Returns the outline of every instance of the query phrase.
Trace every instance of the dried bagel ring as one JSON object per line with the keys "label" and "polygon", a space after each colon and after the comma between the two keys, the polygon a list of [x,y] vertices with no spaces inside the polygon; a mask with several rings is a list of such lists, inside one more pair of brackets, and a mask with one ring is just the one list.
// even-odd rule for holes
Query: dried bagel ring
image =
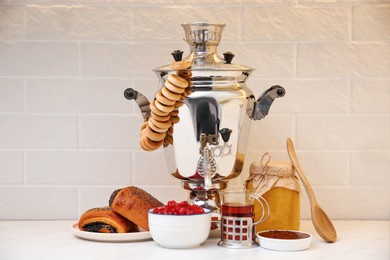
{"label": "dried bagel ring", "polygon": [[173,133],[174,130],[173,126],[173,124],[168,130],[166,133],[167,135],[171,135],[172,137]]}
{"label": "dried bagel ring", "polygon": [[173,144],[173,137],[171,135],[167,135],[164,140],[164,143],[169,144]]}
{"label": "dried bagel ring", "polygon": [[147,136],[147,132],[145,127],[142,131],[141,129],[140,139],[142,139],[146,137]]}
{"label": "dried bagel ring", "polygon": [[152,146],[148,145],[147,140],[149,140],[146,136],[144,139],[144,146],[145,146],[147,150],[145,151],[153,151],[157,149],[158,149],[158,147],[156,148],[155,146],[151,145]]}
{"label": "dried bagel ring", "polygon": [[170,114],[170,116],[178,116],[179,114],[179,113],[178,109],[174,109]]}
{"label": "dried bagel ring", "polygon": [[169,143],[168,140],[164,139],[163,146],[163,147],[167,147],[169,145],[174,143]]}
{"label": "dried bagel ring", "polygon": [[151,151],[155,150],[154,146],[149,144],[147,141],[149,139],[146,132],[146,128],[141,135],[140,143],[142,148],[146,151]]}
{"label": "dried bagel ring", "polygon": [[153,150],[155,150],[159,148],[163,143],[163,140],[157,141],[158,142],[154,141],[153,141],[149,138],[145,138],[145,144]]}
{"label": "dried bagel ring", "polygon": [[181,98],[179,99],[184,100],[188,95],[187,91],[185,91],[181,94]]}
{"label": "dried bagel ring", "polygon": [[184,103],[183,100],[179,100],[175,103],[174,108],[176,109],[181,108],[179,107],[183,106]]}
{"label": "dried bagel ring", "polygon": [[176,104],[174,100],[171,100],[162,95],[161,90],[156,93],[156,99],[161,103],[168,106]]}
{"label": "dried bagel ring", "polygon": [[168,113],[168,114],[174,110],[174,106],[172,105],[173,106],[168,106],[161,104],[157,99],[154,103],[157,109],[164,113]]}
{"label": "dried bagel ring", "polygon": [[164,87],[161,90],[162,94],[167,98],[171,100],[177,101],[178,100],[181,98],[181,94],[174,93],[169,90],[168,88]]}
{"label": "dried bagel ring", "polygon": [[152,117],[152,118],[149,119],[150,122],[151,120],[153,124],[158,127],[162,129],[169,129],[169,128],[172,124],[172,122],[170,120],[165,122],[161,122],[156,120],[156,119]]}
{"label": "dried bagel ring", "polygon": [[182,70],[190,68],[192,64],[190,60],[185,60],[183,61],[176,61],[171,63],[170,66],[175,70]]}
{"label": "dried bagel ring", "polygon": [[175,74],[169,74],[167,80],[167,81],[180,88],[186,89],[184,88],[188,87],[188,81],[185,79]]}
{"label": "dried bagel ring", "polygon": [[167,128],[160,128],[153,124],[152,120],[149,120],[148,122],[148,126],[154,131],[160,133],[164,133],[169,129]]}
{"label": "dried bagel ring", "polygon": [[141,135],[140,141],[140,145],[143,150],[148,151],[152,151],[152,149],[148,146],[145,144],[145,139],[147,138],[146,135]]}
{"label": "dried bagel ring", "polygon": [[146,125],[147,127],[148,122],[149,121],[145,120],[140,127],[141,133],[144,128],[145,130]]}
{"label": "dried bagel ring", "polygon": [[186,100],[187,95],[185,93],[187,92],[183,92],[180,99],[179,100],[184,102],[185,98]]}
{"label": "dried bagel ring", "polygon": [[164,139],[165,139],[167,133],[165,132],[161,133],[153,131],[148,125],[146,128],[146,133],[145,133],[147,137],[153,141],[160,141]]}
{"label": "dried bagel ring", "polygon": [[171,82],[170,81],[166,81],[165,83],[165,87],[169,89],[170,91],[174,93],[181,94],[184,92],[185,92],[185,88],[182,88],[175,85]]}
{"label": "dried bagel ring", "polygon": [[162,111],[157,108],[155,102],[156,104],[156,100],[152,101],[150,104],[150,108],[152,112],[160,116],[165,116],[169,115],[169,112],[164,112]]}
{"label": "dried bagel ring", "polygon": [[179,122],[180,121],[180,117],[178,116],[172,116],[171,119],[172,124],[175,124]]}
{"label": "dried bagel ring", "polygon": [[177,72],[177,75],[187,80],[188,82],[189,80],[190,79],[192,75],[191,71],[189,71],[181,70]]}
{"label": "dried bagel ring", "polygon": [[193,93],[191,92],[193,92],[191,88],[186,88],[186,91],[185,91],[187,95],[187,96],[191,94]]}
{"label": "dried bagel ring", "polygon": [[153,112],[151,112],[151,117],[152,117],[158,121],[163,122],[168,121],[170,119],[171,115],[172,114],[169,114],[165,116],[160,116],[156,114]]}

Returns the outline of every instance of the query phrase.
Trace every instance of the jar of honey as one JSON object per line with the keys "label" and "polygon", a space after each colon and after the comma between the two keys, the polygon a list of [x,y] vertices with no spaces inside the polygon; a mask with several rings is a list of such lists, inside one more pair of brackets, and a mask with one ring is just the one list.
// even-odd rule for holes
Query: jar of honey
{"label": "jar of honey", "polygon": [[[264,198],[269,204],[270,213],[267,219],[263,222],[257,224],[256,229],[257,232],[265,230],[299,230],[300,226],[300,187],[299,180],[295,172],[291,162],[271,162],[271,157],[269,153],[265,153],[262,157],[260,162],[255,162],[250,165],[250,174],[245,183],[246,189]],[[255,204],[255,216],[262,216],[262,206]]]}

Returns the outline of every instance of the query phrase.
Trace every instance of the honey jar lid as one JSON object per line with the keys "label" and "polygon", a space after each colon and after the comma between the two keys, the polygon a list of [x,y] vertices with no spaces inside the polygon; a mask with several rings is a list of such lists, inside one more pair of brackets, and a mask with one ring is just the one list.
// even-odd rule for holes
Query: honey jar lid
{"label": "honey jar lid", "polygon": [[262,157],[261,161],[252,163],[250,166],[250,174],[246,182],[252,181],[253,187],[258,195],[262,195],[269,190],[274,187],[281,187],[299,192],[301,190],[298,177],[296,174],[291,162],[283,161],[275,162],[271,162],[271,157],[269,153],[265,153]]}

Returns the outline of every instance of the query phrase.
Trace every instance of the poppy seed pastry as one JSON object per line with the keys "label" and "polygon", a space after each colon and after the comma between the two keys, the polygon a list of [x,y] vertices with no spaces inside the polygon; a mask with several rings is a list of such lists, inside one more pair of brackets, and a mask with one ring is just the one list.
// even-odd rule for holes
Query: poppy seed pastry
{"label": "poppy seed pastry", "polygon": [[145,230],[149,230],[148,219],[148,210],[152,208],[163,206],[161,202],[145,191],[137,187],[133,186],[130,186],[125,188],[114,191],[111,196],[109,202],[110,207],[116,212]]}
{"label": "poppy seed pastry", "polygon": [[106,233],[117,233],[138,232],[139,230],[138,226],[133,223],[119,214],[115,212],[109,207],[101,207],[99,208],[93,208],[83,213],[79,220],[78,225],[79,229],[83,231],[91,232]]}

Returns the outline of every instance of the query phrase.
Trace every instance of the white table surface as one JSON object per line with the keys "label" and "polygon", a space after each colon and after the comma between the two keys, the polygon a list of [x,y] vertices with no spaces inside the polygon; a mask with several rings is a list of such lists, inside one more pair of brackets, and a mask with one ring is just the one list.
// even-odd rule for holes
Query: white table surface
{"label": "white table surface", "polygon": [[380,260],[389,260],[389,221],[333,221],[338,234],[338,241],[331,244],[324,242],[315,231],[310,221],[301,221],[301,230],[314,234],[311,246],[308,250],[293,252],[272,251],[258,247],[250,249],[228,249],[217,246],[218,238],[210,238],[198,248],[177,250],[161,248],[154,241],[115,243],[97,242],[81,239],[73,235],[71,227],[76,221],[0,221],[0,260],[49,259],[115,259],[144,260],[148,259],[171,260],[175,259],[188,260],[193,259],[204,260],[208,259],[239,260],[249,259],[274,260],[332,259],[355,260],[365,259]]}

